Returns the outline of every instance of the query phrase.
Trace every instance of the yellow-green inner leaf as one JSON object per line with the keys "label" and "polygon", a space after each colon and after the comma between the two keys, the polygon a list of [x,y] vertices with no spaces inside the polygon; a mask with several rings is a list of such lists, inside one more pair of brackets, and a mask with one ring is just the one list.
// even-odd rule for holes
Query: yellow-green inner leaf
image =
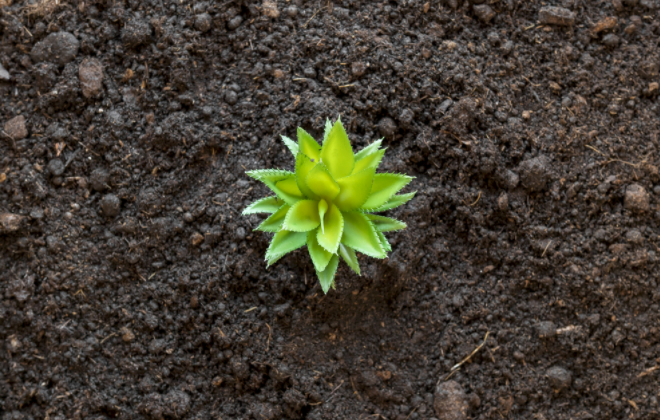
{"label": "yellow-green inner leaf", "polygon": [[320,154],[321,160],[328,168],[330,172],[335,179],[343,178],[352,172],[354,165],[354,155],[348,137],[340,120],[337,120],[324,143]]}
{"label": "yellow-green inner leaf", "polygon": [[356,209],[363,205],[367,200],[370,193],[372,182],[375,172],[375,168],[368,168],[363,171],[340,179],[337,182],[340,188],[340,193],[335,199],[335,204],[343,211],[348,211]]}
{"label": "yellow-green inner leaf", "polygon": [[386,232],[400,230],[404,229],[408,226],[405,223],[395,219],[383,216],[375,215],[371,214],[367,214],[367,216],[372,222],[377,229],[382,232]]}
{"label": "yellow-green inner leaf", "polygon": [[343,244],[340,244],[339,249],[339,254],[346,263],[356,274],[361,275],[359,264],[355,251],[351,248]]}
{"label": "yellow-green inner leaf", "polygon": [[359,152],[355,154],[355,160],[356,162],[367,156],[372,154],[376,152],[380,147],[382,143],[382,139],[380,139],[369,145],[364,148]]}
{"label": "yellow-green inner leaf", "polygon": [[290,231],[299,232],[305,232],[318,228],[320,221],[317,202],[312,200],[301,200],[294,204],[287,213],[284,223],[283,228]]}
{"label": "yellow-green inner leaf", "polygon": [[369,198],[367,200],[362,206],[363,209],[372,209],[377,208],[385,203],[395,194],[409,183],[413,178],[405,175],[384,173],[375,175]]}
{"label": "yellow-green inner leaf", "polygon": [[266,259],[268,260],[274,257],[279,257],[281,253],[282,255],[304,246],[308,235],[304,232],[293,232],[285,230],[281,230],[275,234],[266,254]]}
{"label": "yellow-green inner leaf", "polygon": [[277,232],[281,229],[285,219],[286,215],[290,208],[290,205],[284,205],[277,210],[277,211],[262,222],[256,229],[257,230],[271,232]]}
{"label": "yellow-green inner leaf", "polygon": [[321,162],[311,169],[306,179],[306,183],[313,193],[329,202],[330,202],[339,194],[340,190],[338,185],[330,174],[327,168]]}
{"label": "yellow-green inner leaf", "polygon": [[358,173],[363,170],[370,167],[377,168],[381,161],[385,153],[386,149],[382,149],[372,154],[367,156],[362,159],[356,162],[352,173]]}
{"label": "yellow-green inner leaf", "polygon": [[334,255],[326,266],[325,270],[321,272],[317,270],[317,275],[324,293],[328,294],[327,293],[332,286],[334,281],[335,274],[337,270],[339,259],[338,255]]}
{"label": "yellow-green inner leaf", "polygon": [[375,209],[371,209],[367,211],[374,212],[381,212],[392,209],[398,207],[403,204],[404,204],[414,197],[417,191],[409,193],[400,195],[396,195],[389,199],[386,203],[379,207]]}
{"label": "yellow-green inner leaf", "polygon": [[321,229],[324,233],[324,217],[329,207],[327,203],[324,199],[321,199],[318,203],[318,212],[320,220],[321,225]]}
{"label": "yellow-green inner leaf", "polygon": [[386,254],[381,244],[377,234],[373,226],[364,214],[357,212],[343,212],[344,222],[344,230],[341,242],[358,251],[375,258],[385,258]]}
{"label": "yellow-green inner leaf", "polygon": [[317,238],[317,230],[313,230],[307,233],[307,245],[309,253],[316,270],[319,271],[323,271],[326,267],[331,258],[332,258],[333,254],[329,252],[319,245]]}
{"label": "yellow-green inner leaf", "polygon": [[295,174],[296,182],[300,190],[306,197],[315,199],[318,198],[311,190],[307,184],[306,179],[309,173],[316,163],[312,162],[311,159],[302,153],[298,153],[296,159]]}
{"label": "yellow-green inner leaf", "polygon": [[330,205],[324,217],[324,230],[318,230],[317,238],[320,245],[329,252],[336,254],[342,235],[344,228],[344,223],[342,214],[336,205]]}
{"label": "yellow-green inner leaf", "polygon": [[320,157],[321,147],[312,136],[303,129],[299,127],[297,131],[299,151],[315,161],[313,162],[318,162]]}

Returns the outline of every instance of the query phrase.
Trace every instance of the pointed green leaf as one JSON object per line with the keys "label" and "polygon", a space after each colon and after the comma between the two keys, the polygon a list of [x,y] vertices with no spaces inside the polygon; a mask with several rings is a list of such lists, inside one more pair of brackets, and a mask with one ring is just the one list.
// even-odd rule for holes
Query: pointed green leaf
{"label": "pointed green leaf", "polygon": [[317,202],[312,200],[301,200],[294,204],[287,213],[284,222],[283,229],[295,232],[307,232],[316,228],[320,225],[320,221]]}
{"label": "pointed green leaf", "polygon": [[330,172],[335,179],[343,178],[352,172],[354,165],[354,155],[348,137],[340,120],[338,118],[324,143],[320,154],[321,160],[328,168]]}
{"label": "pointed green leaf", "polygon": [[383,149],[371,154],[356,162],[352,173],[357,173],[367,168],[377,168],[379,165],[385,153],[386,149]]}
{"label": "pointed green leaf", "polygon": [[269,260],[285,254],[301,247],[305,245],[307,237],[306,232],[293,232],[285,230],[281,230],[275,234],[271,243],[266,253],[266,259]]}
{"label": "pointed green leaf", "polygon": [[323,141],[324,144],[332,128],[332,122],[329,120],[331,119],[326,118]]}
{"label": "pointed green leaf", "polygon": [[316,271],[323,271],[326,267],[331,259],[333,254],[329,252],[319,245],[317,238],[317,230],[313,230],[307,233],[307,244],[308,250]]}
{"label": "pointed green leaf", "polygon": [[385,236],[382,232],[377,230],[377,233],[382,246],[386,252],[391,252],[392,250],[390,243],[388,241]]}
{"label": "pointed green leaf", "polygon": [[321,229],[324,233],[324,218],[327,211],[329,207],[327,203],[324,199],[322,199],[318,201],[318,205],[317,205],[319,217],[320,219]]}
{"label": "pointed green leaf", "polygon": [[302,128],[298,127],[297,133],[298,139],[299,152],[303,153],[315,162],[319,162],[319,158],[321,150],[321,146],[317,143],[315,139]]}
{"label": "pointed green leaf", "polygon": [[322,289],[326,295],[330,288],[334,284],[334,280],[338,265],[339,259],[338,255],[334,255],[326,266],[325,270],[321,272],[317,270],[317,275],[319,279]]}
{"label": "pointed green leaf", "polygon": [[355,160],[356,162],[362,159],[367,156],[372,154],[379,150],[380,147],[383,139],[380,139],[367,146],[355,154]]}
{"label": "pointed green leaf", "polygon": [[397,220],[392,218],[377,215],[367,214],[367,216],[375,226],[378,231],[384,232],[395,231],[404,229],[407,227],[406,223]]}
{"label": "pointed green leaf", "polygon": [[394,196],[384,204],[378,208],[374,209],[366,210],[369,212],[383,212],[400,206],[406,203],[413,198],[417,191],[410,193],[399,195]]}
{"label": "pointed green leaf", "polygon": [[309,173],[316,163],[312,162],[311,159],[302,153],[298,153],[296,157],[295,173],[296,179],[297,184],[300,190],[307,198],[311,198],[316,199],[318,198],[311,190],[307,184],[306,179]]}
{"label": "pointed green leaf", "polygon": [[335,199],[335,204],[343,211],[348,211],[356,209],[363,205],[368,199],[371,189],[375,173],[375,168],[368,168],[363,171],[340,179],[337,182],[340,188],[340,193]]}
{"label": "pointed green leaf", "polygon": [[266,258],[267,265],[267,269],[278,261],[283,257],[285,256],[285,253],[281,253],[283,254],[277,254],[268,258]]}
{"label": "pointed green leaf", "polygon": [[250,204],[247,208],[243,210],[242,215],[248,215],[256,213],[273,213],[279,209],[284,203],[284,202],[276,197],[265,197]]}
{"label": "pointed green leaf", "polygon": [[384,204],[393,196],[410,182],[413,178],[408,176],[399,174],[383,173],[383,174],[375,174],[373,183],[369,197],[361,208],[366,210],[378,208]]}
{"label": "pointed green leaf", "polygon": [[315,194],[319,197],[325,198],[327,202],[330,202],[341,192],[339,187],[324,164],[319,163],[310,170],[306,180],[307,185],[311,190]]}
{"label": "pointed green leaf", "polygon": [[341,242],[359,252],[375,258],[385,258],[386,254],[382,246],[376,231],[372,224],[366,216],[359,212],[343,212],[344,224],[344,231]]}
{"label": "pointed green leaf", "polygon": [[298,187],[295,183],[295,174],[289,171],[281,170],[255,170],[251,171],[247,171],[246,174],[251,177],[262,182],[267,186],[282,200],[291,205],[304,198]]}
{"label": "pointed green leaf", "polygon": [[361,275],[359,264],[355,251],[351,248],[343,244],[340,244],[339,249],[339,254],[346,263],[356,274]]}
{"label": "pointed green leaf", "polygon": [[297,156],[299,149],[298,144],[297,144],[291,139],[285,136],[281,135],[282,140],[293,155],[295,157]]}
{"label": "pointed green leaf", "polygon": [[344,222],[342,214],[335,204],[331,204],[326,213],[324,219],[324,230],[318,230],[317,237],[319,244],[329,252],[336,254],[344,229]]}
{"label": "pointed green leaf", "polygon": [[273,214],[263,221],[255,230],[265,231],[270,232],[276,232],[280,231],[284,222],[286,216],[291,206],[285,204],[281,207]]}

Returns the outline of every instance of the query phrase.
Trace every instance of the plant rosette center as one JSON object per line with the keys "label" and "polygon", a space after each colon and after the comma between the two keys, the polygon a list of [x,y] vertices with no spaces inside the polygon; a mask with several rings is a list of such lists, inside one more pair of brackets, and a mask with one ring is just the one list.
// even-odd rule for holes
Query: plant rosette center
{"label": "plant rosette center", "polygon": [[268,197],[257,201],[244,210],[243,215],[262,212],[271,214],[256,230],[276,233],[265,256],[269,267],[287,253],[306,245],[323,289],[326,293],[334,283],[334,277],[340,256],[354,272],[360,274],[356,251],[375,258],[385,258],[391,249],[383,233],[406,228],[405,222],[374,214],[397,207],[411,199],[415,193],[397,195],[413,178],[405,175],[376,172],[386,150],[380,148],[382,140],[376,141],[354,155],[350,142],[339,118],[334,125],[327,121],[322,146],[302,128],[298,128],[298,143],[283,136],[284,142],[295,157],[295,171],[275,170],[263,170],[247,171],[248,175],[262,182],[275,193],[276,197]]}

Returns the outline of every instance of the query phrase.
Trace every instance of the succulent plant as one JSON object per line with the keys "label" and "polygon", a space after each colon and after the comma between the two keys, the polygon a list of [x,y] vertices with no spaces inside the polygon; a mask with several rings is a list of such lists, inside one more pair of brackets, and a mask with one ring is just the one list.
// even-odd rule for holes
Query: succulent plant
{"label": "succulent plant", "polygon": [[297,131],[298,143],[282,135],[283,141],[295,158],[295,172],[273,169],[246,171],[247,175],[265,184],[276,195],[258,200],[244,210],[243,215],[262,213],[271,214],[255,229],[275,234],[266,253],[266,260],[269,267],[286,254],[306,245],[324,293],[332,287],[340,256],[353,271],[360,276],[360,271],[356,251],[375,258],[385,259],[391,247],[383,233],[404,229],[406,224],[395,219],[375,214],[398,207],[411,199],[416,192],[397,195],[413,178],[402,174],[375,173],[386,151],[381,148],[381,139],[354,154],[344,127],[338,117],[334,125],[327,119],[322,147],[309,133],[299,127]]}

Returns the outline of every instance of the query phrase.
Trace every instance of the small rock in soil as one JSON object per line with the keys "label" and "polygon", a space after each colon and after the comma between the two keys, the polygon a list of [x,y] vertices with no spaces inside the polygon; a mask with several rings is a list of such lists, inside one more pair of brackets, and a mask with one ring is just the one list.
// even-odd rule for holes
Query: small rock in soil
{"label": "small rock in soil", "polygon": [[608,34],[604,36],[602,40],[603,44],[610,48],[616,48],[619,44],[619,38],[617,35],[613,34]]}
{"label": "small rock in soil", "polygon": [[498,199],[498,207],[501,211],[505,211],[508,210],[509,203],[508,196],[506,193],[502,193]]}
{"label": "small rock in soil", "polygon": [[475,5],[474,4],[473,9],[475,14],[481,21],[485,23],[489,23],[496,15],[496,13],[489,5],[485,4]]}
{"label": "small rock in soil", "polygon": [[414,112],[407,108],[403,110],[399,116],[399,120],[402,124],[404,126],[409,126],[412,122],[414,118]]}
{"label": "small rock in soil", "polygon": [[79,50],[79,42],[75,36],[68,32],[57,32],[49,34],[44,40],[37,43],[33,48],[30,54],[32,60],[36,63],[44,61],[55,63],[62,66],[74,60]]}
{"label": "small rock in soil", "polygon": [[559,391],[563,390],[567,388],[571,385],[572,381],[572,377],[571,373],[567,370],[561,367],[556,366],[549,369],[546,373],[546,375],[552,387],[555,391]]}
{"label": "small rock in soil", "polygon": [[298,10],[296,6],[289,6],[285,11],[288,17],[293,18],[294,18],[297,16]]}
{"label": "small rock in soil", "polygon": [[212,25],[212,17],[207,13],[203,13],[198,15],[195,17],[194,28],[204,33],[209,31],[211,29]]}
{"label": "small rock in soil", "polygon": [[550,321],[543,321],[538,324],[537,329],[538,334],[540,338],[550,338],[555,336],[556,335],[556,331],[557,329],[554,323]]}
{"label": "small rock in soil", "polygon": [[8,213],[0,213],[0,233],[8,233],[16,231],[20,228],[21,223],[24,217],[16,214]]}
{"label": "small rock in soil", "polygon": [[539,21],[543,24],[555,25],[562,26],[570,26],[574,24],[575,20],[575,13],[563,7],[548,6],[540,9],[539,14]]}
{"label": "small rock in soil", "polygon": [[230,105],[234,105],[238,102],[238,97],[237,93],[232,90],[228,90],[225,94],[225,102]]}
{"label": "small rock in soil", "polygon": [[125,327],[123,327],[120,331],[122,335],[122,340],[125,342],[130,342],[134,340],[135,339],[135,335],[129,328]]}
{"label": "small rock in soil", "polygon": [[230,30],[234,30],[238,28],[241,24],[243,20],[243,18],[239,15],[230,20],[227,24],[227,28]]}
{"label": "small rock in soil", "polygon": [[204,240],[204,236],[197,232],[194,232],[191,236],[190,240],[192,245],[195,246],[195,247],[200,245]]}
{"label": "small rock in soil", "polygon": [[389,117],[384,117],[386,118],[381,119],[378,124],[378,128],[380,133],[383,137],[389,138],[393,137],[396,131],[397,127],[395,122]]}
{"label": "small rock in soil", "polygon": [[461,385],[452,380],[439,384],[436,388],[433,405],[437,416],[439,420],[462,420],[467,419],[468,405],[467,397]]}
{"label": "small rock in soil", "polygon": [[147,22],[140,19],[133,19],[126,24],[122,30],[121,35],[122,40],[127,47],[134,47],[147,43],[150,39],[152,30],[151,25]]}
{"label": "small rock in soil", "polygon": [[262,4],[262,11],[264,15],[268,17],[273,19],[277,19],[280,15],[280,13],[277,7],[277,3],[275,1],[271,0],[264,0]]}
{"label": "small rock in soil", "polygon": [[104,215],[108,217],[113,217],[118,215],[120,211],[121,205],[121,201],[116,195],[112,194],[105,195],[101,201],[101,209]]}
{"label": "small rock in soil", "polygon": [[25,138],[28,134],[25,117],[22,114],[11,119],[5,123],[4,129],[5,133],[15,140],[20,140]]}
{"label": "small rock in soil", "polygon": [[108,188],[109,174],[105,169],[101,168],[97,168],[91,173],[90,178],[90,185],[94,191],[103,191]]}
{"label": "small rock in soil", "polygon": [[352,75],[358,78],[363,76],[366,73],[367,67],[363,62],[357,61],[359,62],[356,62],[352,63],[351,68]]}
{"label": "small rock in soil", "polygon": [[640,244],[642,243],[644,239],[642,234],[639,230],[635,229],[632,229],[627,232],[625,237],[628,242],[636,244]]}
{"label": "small rock in soil", "polygon": [[544,155],[540,155],[540,156],[530,159],[524,161],[520,164],[519,168],[521,185],[530,192],[539,191],[545,189],[550,178],[550,159]]}
{"label": "small rock in soil", "polygon": [[186,392],[178,390],[171,390],[163,399],[163,405],[166,407],[164,415],[172,417],[176,419],[183,418],[189,410],[190,406],[190,396]]}
{"label": "small rock in soil", "polygon": [[86,98],[90,98],[98,96],[102,89],[103,75],[103,68],[99,60],[92,58],[85,58],[79,67],[79,77],[81,89],[83,94]]}
{"label": "small rock in soil", "polygon": [[1,63],[0,64],[0,80],[5,81],[9,81],[11,78],[9,72],[3,67]]}
{"label": "small rock in soil", "polygon": [[649,197],[647,192],[644,187],[638,184],[633,184],[628,186],[625,193],[625,199],[624,204],[625,208],[635,212],[645,212],[649,210],[650,206]]}
{"label": "small rock in soil", "polygon": [[47,167],[49,172],[51,176],[56,177],[57,177],[61,176],[64,172],[65,168],[64,164],[61,159],[56,158],[54,159],[53,159],[49,162]]}

